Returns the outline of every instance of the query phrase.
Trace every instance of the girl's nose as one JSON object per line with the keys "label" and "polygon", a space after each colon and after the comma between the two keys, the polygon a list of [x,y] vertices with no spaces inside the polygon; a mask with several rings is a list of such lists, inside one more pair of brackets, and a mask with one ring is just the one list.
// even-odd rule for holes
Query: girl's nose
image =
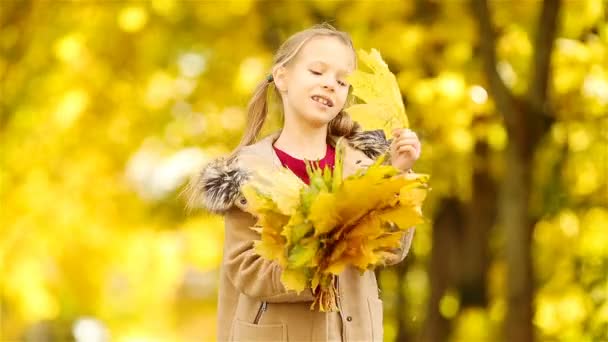
{"label": "girl's nose", "polygon": [[331,81],[324,81],[324,83],[323,88],[327,89],[331,91],[334,91],[335,90],[335,86],[331,84]]}

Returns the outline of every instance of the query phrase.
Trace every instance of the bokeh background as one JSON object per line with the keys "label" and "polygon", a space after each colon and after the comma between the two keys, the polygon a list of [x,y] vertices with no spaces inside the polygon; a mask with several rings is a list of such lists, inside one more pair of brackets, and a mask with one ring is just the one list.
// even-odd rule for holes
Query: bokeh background
{"label": "bokeh background", "polygon": [[423,209],[429,221],[418,228],[410,255],[399,266],[378,270],[385,307],[385,341],[608,341],[608,4],[605,0],[533,1],[336,1],[113,1],[0,0],[0,341],[209,341],[215,339],[216,297],[223,240],[222,218],[201,211],[186,213],[180,194],[189,176],[212,158],[227,153],[237,144],[245,124],[245,107],[255,85],[268,73],[273,52],[293,32],[326,21],[351,34],[358,49],[378,48],[398,80],[412,127],[421,137],[424,150],[415,170],[431,174],[432,191]]}

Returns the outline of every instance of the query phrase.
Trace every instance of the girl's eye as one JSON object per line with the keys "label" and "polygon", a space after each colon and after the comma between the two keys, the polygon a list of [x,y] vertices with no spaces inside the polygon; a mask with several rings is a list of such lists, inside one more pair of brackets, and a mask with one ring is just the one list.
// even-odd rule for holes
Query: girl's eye
{"label": "girl's eye", "polygon": [[[318,72],[314,70],[308,70],[313,74],[318,76],[323,74],[320,72]],[[346,83],[342,81],[338,81],[339,85],[343,87],[347,86],[347,84]]]}

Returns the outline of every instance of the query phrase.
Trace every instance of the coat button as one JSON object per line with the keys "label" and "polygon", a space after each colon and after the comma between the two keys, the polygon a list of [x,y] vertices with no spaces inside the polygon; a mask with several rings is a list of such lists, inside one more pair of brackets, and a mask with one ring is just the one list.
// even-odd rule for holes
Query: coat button
{"label": "coat button", "polygon": [[349,316],[346,318],[348,322],[351,322],[352,321],[352,317],[350,316]]}

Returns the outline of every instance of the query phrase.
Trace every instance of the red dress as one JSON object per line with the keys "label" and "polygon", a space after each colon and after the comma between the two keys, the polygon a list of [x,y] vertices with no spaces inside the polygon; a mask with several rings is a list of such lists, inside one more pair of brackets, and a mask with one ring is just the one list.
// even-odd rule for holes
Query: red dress
{"label": "red dress", "polygon": [[[283,166],[288,168],[308,185],[310,182],[308,175],[306,171],[306,164],[304,160],[295,158],[283,151],[277,148],[273,144],[273,148]],[[334,169],[335,159],[335,149],[329,144],[327,144],[326,153],[324,157],[320,160],[318,160],[320,166],[322,170],[327,166],[332,170]]]}

